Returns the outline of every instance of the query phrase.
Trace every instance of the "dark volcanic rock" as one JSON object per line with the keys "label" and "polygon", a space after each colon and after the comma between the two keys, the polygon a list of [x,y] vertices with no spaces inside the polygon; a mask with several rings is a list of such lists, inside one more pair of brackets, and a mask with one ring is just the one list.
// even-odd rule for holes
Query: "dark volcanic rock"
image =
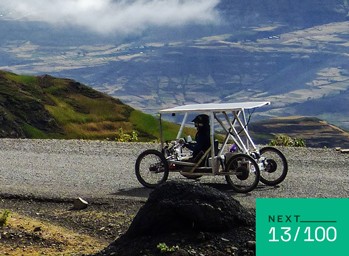
{"label": "dark volcanic rock", "polygon": [[[239,202],[215,189],[210,187],[189,183],[168,182],[153,191],[145,204],[139,211],[126,233],[103,250],[95,255],[160,255],[162,252],[158,248],[159,244],[164,244],[170,248],[175,245],[175,255],[209,255],[231,255],[231,251],[226,249],[227,247],[236,248],[240,253],[233,255],[254,255],[254,249],[247,248],[246,244],[250,241],[254,241],[255,237],[255,225],[254,215],[242,206]],[[198,250],[193,254],[193,246]]]}
{"label": "dark volcanic rock", "polygon": [[222,232],[240,226],[252,225],[254,221],[252,216],[239,202],[228,196],[213,188],[189,183],[168,182],[155,190],[151,193],[147,202],[140,210],[131,225],[125,236],[130,237],[167,233],[189,231]]}
{"label": "dark volcanic rock", "polygon": [[6,138],[4,137],[11,138],[25,138],[25,134],[21,127],[14,119],[8,116],[10,116],[0,105],[0,128],[1,126],[0,133],[0,138]]}

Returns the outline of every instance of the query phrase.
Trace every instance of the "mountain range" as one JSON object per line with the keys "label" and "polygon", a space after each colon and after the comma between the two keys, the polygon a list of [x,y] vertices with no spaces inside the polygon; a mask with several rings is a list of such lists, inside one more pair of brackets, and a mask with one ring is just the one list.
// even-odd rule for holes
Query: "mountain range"
{"label": "mountain range", "polygon": [[[117,99],[71,79],[64,79],[46,75],[40,76],[18,75],[10,72],[0,71],[0,138],[63,139],[87,139],[116,140],[123,141],[123,134],[130,135],[136,131],[138,141],[156,141],[160,140],[159,120],[154,116],[135,109]],[[268,144],[276,134],[286,134],[291,137],[303,139],[308,147],[349,147],[349,133],[341,129],[316,118],[302,117],[291,117],[283,118],[279,117],[262,121],[252,122],[249,126],[252,137],[257,144]],[[173,122],[162,121],[164,140],[173,140],[176,136],[179,126]],[[185,134],[195,136],[195,129],[189,127],[185,130]]]}
{"label": "mountain range", "polygon": [[118,99],[136,109],[152,114],[161,108],[189,103],[257,101],[265,100],[273,102],[269,108],[256,116],[260,119],[274,117],[292,116],[296,115],[316,117],[349,130],[348,108],[349,92],[349,41],[348,0],[248,0],[221,0],[216,8],[220,18],[219,22],[205,25],[189,24],[179,27],[161,27],[151,26],[140,34],[119,37],[118,35],[97,35],[71,27],[57,27],[37,21],[23,21],[6,18],[6,14],[0,17],[0,31],[2,35],[0,42],[0,69],[7,70],[22,74],[47,75],[71,78]]}

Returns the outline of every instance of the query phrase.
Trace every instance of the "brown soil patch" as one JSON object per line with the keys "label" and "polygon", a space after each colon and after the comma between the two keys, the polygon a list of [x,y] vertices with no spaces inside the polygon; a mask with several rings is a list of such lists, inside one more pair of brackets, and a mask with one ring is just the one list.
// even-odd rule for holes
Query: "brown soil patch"
{"label": "brown soil patch", "polygon": [[142,204],[141,202],[126,200],[120,200],[105,202],[95,202],[89,205],[86,209],[78,211],[72,210],[72,203],[68,201],[64,202],[58,202],[41,200],[15,199],[0,199],[0,217],[4,213],[5,209],[10,211],[10,215],[5,226],[0,227],[0,255],[83,255],[96,253],[104,248],[126,231],[133,218]]}

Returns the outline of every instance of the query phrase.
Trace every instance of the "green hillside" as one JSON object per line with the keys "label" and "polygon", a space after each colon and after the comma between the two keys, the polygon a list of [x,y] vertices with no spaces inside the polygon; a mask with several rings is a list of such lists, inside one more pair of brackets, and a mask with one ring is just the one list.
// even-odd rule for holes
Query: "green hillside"
{"label": "green hillside", "polygon": [[21,138],[48,138],[71,139],[114,139],[118,137],[120,128],[126,133],[137,132],[139,140],[144,141],[153,140],[159,137],[157,126],[158,122],[155,117],[148,115],[136,110],[117,99],[101,93],[73,80],[56,78],[48,75],[40,76],[25,76],[7,72],[0,71],[0,137]]}

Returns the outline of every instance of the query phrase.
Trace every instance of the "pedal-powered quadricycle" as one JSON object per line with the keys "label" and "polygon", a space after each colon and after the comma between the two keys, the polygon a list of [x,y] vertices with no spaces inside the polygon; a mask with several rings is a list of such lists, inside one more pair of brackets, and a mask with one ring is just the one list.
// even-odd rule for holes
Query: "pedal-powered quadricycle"
{"label": "pedal-powered quadricycle", "polygon": [[[178,172],[188,178],[198,178],[204,176],[223,176],[235,192],[247,193],[255,189],[259,182],[272,186],[279,184],[285,179],[288,169],[287,161],[282,152],[273,147],[265,147],[258,149],[249,134],[248,126],[252,113],[258,108],[270,104],[270,102],[242,102],[240,103],[198,104],[186,105],[165,109],[160,111],[161,150],[151,149],[146,150],[139,155],[136,161],[135,170],[138,181],[144,186],[150,188],[154,188],[167,180],[170,172]],[[186,139],[183,133],[184,129],[188,121],[188,116],[196,115],[202,117],[206,117],[208,124],[208,145],[200,152],[194,156],[193,152],[197,142],[191,140],[189,135]],[[183,117],[177,136],[174,140],[165,142],[163,139],[162,114],[182,115]]]}

